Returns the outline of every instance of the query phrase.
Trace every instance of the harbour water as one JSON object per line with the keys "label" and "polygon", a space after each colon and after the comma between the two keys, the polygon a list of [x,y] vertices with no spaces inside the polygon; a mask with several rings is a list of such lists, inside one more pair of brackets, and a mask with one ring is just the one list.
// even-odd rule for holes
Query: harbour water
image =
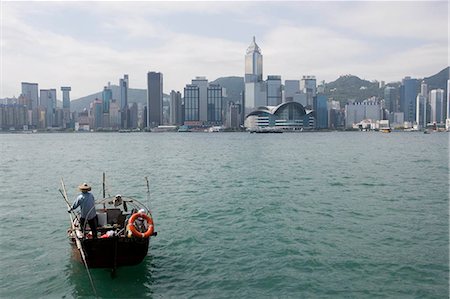
{"label": "harbour water", "polygon": [[[0,298],[68,298],[93,297],[93,292],[84,267],[71,259],[71,250],[66,235],[68,216],[64,202],[58,190],[61,177],[65,180],[70,199],[76,198],[78,184],[85,182],[92,184],[94,195],[100,199],[102,171],[107,175],[107,193],[133,196],[149,204],[153,213],[158,237],[152,238],[147,258],[139,266],[119,268],[114,278],[107,269],[92,269],[91,274],[99,297],[110,298],[418,298],[445,298],[449,296],[449,133],[424,134],[420,133],[329,132],[325,133],[263,134],[229,133],[132,133],[0,134],[1,245]],[[144,176],[149,178],[151,194],[148,200]]]}

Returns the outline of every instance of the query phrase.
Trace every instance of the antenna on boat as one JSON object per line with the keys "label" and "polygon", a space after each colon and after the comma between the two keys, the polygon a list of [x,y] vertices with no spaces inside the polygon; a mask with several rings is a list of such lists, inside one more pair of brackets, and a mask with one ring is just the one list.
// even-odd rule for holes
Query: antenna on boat
{"label": "antenna on boat", "polygon": [[103,179],[102,183],[103,189],[103,198],[106,198],[105,193],[106,193],[105,178],[105,172],[103,172]]}
{"label": "antenna on boat", "polygon": [[[97,299],[97,294],[87,263],[85,255],[81,242],[78,237],[76,231],[73,233],[75,239],[77,247],[80,252],[81,258],[82,256],[83,263],[86,269],[94,294]],[[72,215],[78,220],[78,217],[76,215],[74,211],[73,211],[69,202],[64,182],[62,178],[61,177],[62,190],[63,191],[59,190],[63,197],[69,210],[70,210],[71,214],[70,214],[72,229],[75,230],[75,226],[73,220]],[[82,224],[78,221],[80,226]]]}

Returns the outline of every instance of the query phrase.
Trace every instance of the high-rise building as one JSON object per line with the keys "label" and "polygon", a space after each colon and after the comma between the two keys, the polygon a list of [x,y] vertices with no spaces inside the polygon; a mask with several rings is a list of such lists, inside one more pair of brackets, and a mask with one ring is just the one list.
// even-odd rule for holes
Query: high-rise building
{"label": "high-rise building", "polygon": [[148,72],[147,75],[147,126],[151,128],[164,124],[162,123],[163,117],[163,74],[159,72]]}
{"label": "high-rise building", "polygon": [[247,113],[253,110],[258,107],[267,105],[267,91],[265,83],[262,79],[263,75],[263,57],[261,53],[261,50],[256,43],[254,36],[252,42],[247,49],[245,59],[245,109]]}
{"label": "high-rise building", "polygon": [[182,104],[181,93],[177,91],[172,90],[170,94],[170,124],[173,125],[181,125],[182,123]]}
{"label": "high-rise building", "polygon": [[191,84],[199,87],[199,107],[198,105],[199,113],[199,121],[204,122],[208,121],[208,108],[208,96],[207,92],[208,84],[208,80],[204,77],[199,76],[197,77],[191,81]]}
{"label": "high-rise building", "polygon": [[315,97],[314,98],[314,104],[313,106],[316,113],[316,128],[320,129],[324,129],[328,128],[328,100],[326,96],[321,94],[320,94]]}
{"label": "high-rise building", "polygon": [[128,102],[128,100],[129,78],[127,74],[125,74],[123,79],[121,78],[119,82],[120,92],[120,113],[121,117],[120,124],[122,128],[127,128],[128,122],[126,116],[127,116]]}
{"label": "high-rise building", "polygon": [[22,90],[22,95],[26,98],[28,110],[32,110],[33,108],[37,108],[39,100],[38,95],[39,91],[38,90],[38,85],[39,84],[35,83],[22,82],[21,84]]}
{"label": "high-rise building", "polygon": [[102,94],[103,112],[104,113],[109,113],[110,105],[110,103],[112,99],[112,91],[109,87],[105,86],[103,91]]}
{"label": "high-rise building", "polygon": [[222,87],[217,84],[209,84],[207,88],[207,124],[222,124],[222,110],[223,100]]}
{"label": "high-rise building", "polygon": [[95,129],[97,129],[104,127],[103,126],[104,105],[100,99],[95,99],[91,104],[91,113],[92,119],[89,125]]}
{"label": "high-rise building", "polygon": [[134,129],[138,127],[138,107],[137,103],[132,103],[130,109],[129,108],[130,124],[130,128]]}
{"label": "high-rise building", "polygon": [[70,95],[71,87],[61,87],[62,94],[63,98],[63,108],[69,109],[70,111]]}
{"label": "high-rise building", "polygon": [[398,104],[397,97],[398,95],[396,87],[386,86],[384,90],[384,98],[386,105],[386,107],[389,107],[389,111],[392,113],[398,112]]}
{"label": "high-rise building", "polygon": [[191,84],[188,84],[184,89],[184,111],[185,109],[184,116],[184,121],[187,122],[200,122],[199,113],[200,90],[199,86]]}
{"label": "high-rise building", "polygon": [[192,125],[196,125],[209,124],[207,125],[221,124],[223,120],[222,112],[223,108],[223,88],[217,84],[208,84],[208,80],[204,77],[197,77],[192,80],[191,84],[186,85],[184,89],[184,116],[185,124]]}
{"label": "high-rise building", "polygon": [[268,75],[266,83],[267,87],[267,105],[270,106],[276,106],[282,103],[282,91],[281,76],[272,75]]}
{"label": "high-rise building", "polygon": [[113,99],[110,104],[109,115],[109,123],[111,128],[113,129],[117,129],[119,128],[121,124],[120,109],[120,104],[118,100]]}
{"label": "high-rise building", "polygon": [[355,102],[349,101],[345,106],[345,128],[352,128],[353,125],[362,121],[363,120],[367,120],[376,121],[382,119],[382,111],[381,104],[375,100],[370,99],[362,102]]}
{"label": "high-rise building", "polygon": [[56,89],[41,89],[40,92],[39,106],[45,110],[45,122],[44,127],[52,127],[54,124],[54,115],[55,113],[57,100],[56,95]]}
{"label": "high-rise building", "polygon": [[402,80],[402,84],[400,88],[400,112],[404,112],[404,121],[409,122],[414,122],[416,119],[416,100],[418,89],[418,80],[410,77],[406,77]]}
{"label": "high-rise building", "polygon": [[427,121],[426,123],[427,108],[426,101],[426,97],[420,93],[419,93],[416,98],[416,110],[417,108],[416,115],[416,119],[415,121],[419,128],[422,128],[426,127]]}
{"label": "high-rise building", "polygon": [[445,90],[441,89],[430,90],[430,99],[431,113],[431,117],[430,122],[433,123],[440,124],[438,123],[443,123],[444,119],[443,118],[443,105],[444,91]]}
{"label": "high-rise building", "polygon": [[312,107],[313,103],[313,99],[316,95],[317,91],[317,87],[316,80],[315,76],[311,76],[309,75],[307,76],[303,76],[301,80],[300,81],[300,88],[302,92],[306,94],[307,105],[306,106]]}
{"label": "high-rise building", "polygon": [[63,128],[67,128],[71,127],[70,110],[70,95],[71,87],[61,87],[62,94],[63,100],[62,119],[62,126]]}
{"label": "high-rise building", "polygon": [[294,101],[293,100],[295,94],[300,92],[300,81],[298,80],[285,80],[284,99],[285,103],[286,102]]}

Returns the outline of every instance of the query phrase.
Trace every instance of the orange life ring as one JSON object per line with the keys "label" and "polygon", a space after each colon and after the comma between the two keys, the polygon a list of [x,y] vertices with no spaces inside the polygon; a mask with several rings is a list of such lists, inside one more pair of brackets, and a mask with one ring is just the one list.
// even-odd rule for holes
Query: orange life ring
{"label": "orange life ring", "polygon": [[[154,230],[153,219],[146,214],[144,213],[134,213],[130,218],[128,222],[128,227],[132,234],[136,237],[142,238],[146,238],[150,237],[153,234]],[[134,224],[135,220],[139,217],[143,218],[147,221],[148,227],[147,231],[144,233],[138,231]]]}

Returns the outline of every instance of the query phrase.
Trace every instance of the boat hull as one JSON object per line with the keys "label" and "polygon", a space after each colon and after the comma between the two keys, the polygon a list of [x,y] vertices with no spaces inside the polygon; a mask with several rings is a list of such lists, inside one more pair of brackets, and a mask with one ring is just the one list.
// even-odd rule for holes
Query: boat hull
{"label": "boat hull", "polygon": [[[112,237],[110,238],[86,239],[81,241],[82,246],[85,254],[87,264],[89,268],[115,268],[123,266],[130,266],[139,264],[146,256],[148,252],[149,238],[142,239],[138,238],[116,237]],[[83,261],[79,249],[77,248],[75,240],[72,237],[70,241],[71,242],[74,258],[82,263]]]}

